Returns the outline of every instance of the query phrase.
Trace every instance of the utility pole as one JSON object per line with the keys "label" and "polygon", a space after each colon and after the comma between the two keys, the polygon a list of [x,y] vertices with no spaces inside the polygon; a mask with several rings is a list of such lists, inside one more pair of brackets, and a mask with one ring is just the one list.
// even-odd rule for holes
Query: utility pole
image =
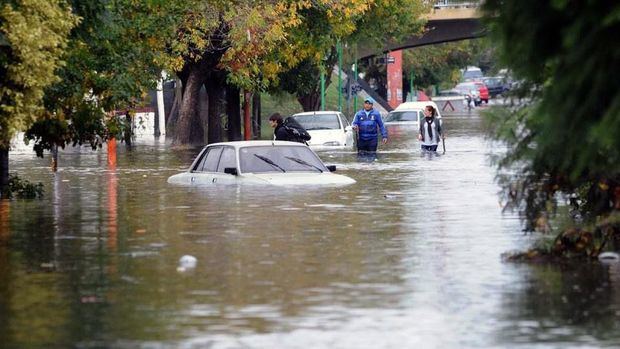
{"label": "utility pole", "polygon": [[409,101],[416,101],[417,99],[417,95],[414,89],[414,74],[413,67],[410,73],[410,94],[411,94],[409,99],[411,100]]}
{"label": "utility pole", "polygon": [[340,40],[338,40],[337,44],[338,66],[339,70],[338,71],[338,102],[339,112],[342,112],[342,59],[342,44]]}
{"label": "utility pole", "polygon": [[325,74],[322,70],[321,72],[320,79],[321,97],[321,110],[324,111],[325,109]]}
{"label": "utility pole", "polygon": [[158,80],[156,98],[157,96],[157,102],[158,128],[155,133],[155,136],[166,135],[165,124],[165,114],[164,101],[163,86],[164,80],[166,76],[164,71],[162,71],[160,79]]}
{"label": "utility pole", "polygon": [[[353,68],[353,73],[354,77],[353,81],[355,85],[356,87],[358,83],[358,76],[357,65],[358,67],[357,60],[357,43],[355,46],[355,62]],[[354,92],[353,105],[353,112],[354,114],[357,110],[357,88]]]}

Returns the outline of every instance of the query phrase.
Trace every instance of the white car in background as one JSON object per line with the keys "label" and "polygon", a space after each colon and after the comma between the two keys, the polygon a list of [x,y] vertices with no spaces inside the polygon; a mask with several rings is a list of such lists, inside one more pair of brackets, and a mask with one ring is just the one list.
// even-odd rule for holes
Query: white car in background
{"label": "white car in background", "polygon": [[395,109],[388,113],[384,120],[384,125],[419,125],[420,120],[424,118],[423,110],[429,105],[433,106],[437,112],[436,116],[441,122],[441,113],[435,102],[429,101],[417,101],[415,102],[406,102],[402,103]]}
{"label": "white car in background", "polygon": [[312,136],[308,145],[314,149],[352,149],[354,146],[354,133],[352,127],[347,119],[341,112],[335,111],[314,111],[298,113],[291,116]]}
{"label": "white car in background", "polygon": [[326,166],[316,154],[309,147],[302,143],[283,141],[238,141],[209,144],[201,151],[187,171],[169,177],[167,182],[173,184],[206,186],[232,184],[287,185],[327,185],[336,186],[354,184],[355,180],[346,176],[332,173],[336,170],[335,166]]}

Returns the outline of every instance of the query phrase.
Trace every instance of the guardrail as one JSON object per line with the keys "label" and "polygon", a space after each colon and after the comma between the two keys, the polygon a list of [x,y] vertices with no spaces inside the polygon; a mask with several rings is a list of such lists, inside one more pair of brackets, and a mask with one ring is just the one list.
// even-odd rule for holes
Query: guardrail
{"label": "guardrail", "polygon": [[478,7],[482,1],[478,0],[479,1],[473,0],[436,0],[434,6],[434,8],[438,9],[445,8],[471,8]]}

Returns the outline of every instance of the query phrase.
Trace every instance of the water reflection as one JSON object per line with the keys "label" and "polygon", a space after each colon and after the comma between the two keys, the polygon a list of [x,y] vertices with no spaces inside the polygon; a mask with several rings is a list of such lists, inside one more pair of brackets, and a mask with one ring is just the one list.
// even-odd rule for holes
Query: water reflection
{"label": "water reflection", "polygon": [[511,286],[512,297],[506,297],[504,307],[516,310],[506,316],[500,323],[502,329],[499,341],[509,340],[516,343],[555,342],[572,342],[576,345],[586,345],[598,341],[607,345],[618,344],[618,336],[620,312],[617,275],[620,265],[616,263],[607,266],[598,264],[592,265],[545,265],[528,268],[523,284]]}
{"label": "water reflection", "polygon": [[[38,347],[193,348],[211,347],[366,348],[424,347],[429,348],[567,346],[598,346],[618,344],[618,265],[534,266],[501,263],[500,253],[528,245],[515,216],[501,214],[494,177],[485,153],[503,150],[488,144],[481,135],[479,118],[466,116],[445,116],[447,154],[422,154],[415,138],[416,128],[390,128],[390,143],[380,146],[377,159],[362,162],[353,151],[318,153],[326,163],[337,165],[338,171],[357,180],[356,184],[341,188],[285,189],[235,186],[192,188],[166,185],[167,177],[187,167],[200,149],[172,150],[161,140],[138,140],[130,152],[119,146],[116,167],[108,167],[105,152],[61,152],[59,172],[51,175],[46,162],[26,152],[11,155],[11,168],[43,182],[48,195],[41,201],[0,201],[0,339],[6,348]],[[177,271],[178,258],[187,254],[198,257],[196,268],[182,273]]]}

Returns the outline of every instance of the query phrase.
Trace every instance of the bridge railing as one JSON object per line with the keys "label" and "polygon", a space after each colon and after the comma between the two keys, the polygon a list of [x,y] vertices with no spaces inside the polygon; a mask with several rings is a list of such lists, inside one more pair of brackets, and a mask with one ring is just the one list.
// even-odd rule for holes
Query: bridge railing
{"label": "bridge railing", "polygon": [[481,0],[435,0],[434,7],[434,8],[438,9],[445,8],[471,8],[480,6]]}

